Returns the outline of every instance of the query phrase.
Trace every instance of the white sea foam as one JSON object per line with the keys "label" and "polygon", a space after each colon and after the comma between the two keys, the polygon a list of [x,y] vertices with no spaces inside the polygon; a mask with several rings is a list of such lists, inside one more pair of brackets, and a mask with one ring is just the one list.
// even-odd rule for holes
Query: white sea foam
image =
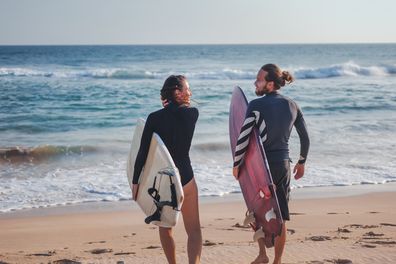
{"label": "white sea foam", "polygon": [[309,79],[328,78],[346,76],[385,76],[396,73],[395,69],[396,67],[395,65],[383,66],[361,66],[353,62],[347,62],[347,63],[328,66],[329,67],[313,68],[305,68],[303,67],[292,70],[296,78],[303,79]]}
{"label": "white sea foam", "polygon": [[[97,201],[110,201],[131,200],[131,193],[125,171],[126,162],[123,158],[115,161],[98,161],[94,163],[90,162],[86,167],[80,166],[74,167],[72,162],[68,162],[73,166],[67,167],[62,166],[49,171],[40,177],[36,177],[35,166],[29,164],[17,170],[13,169],[13,177],[9,177],[4,173],[0,180],[0,212],[7,212],[16,210],[64,205]],[[396,176],[392,175],[386,176],[386,172],[396,170],[391,166],[385,166],[363,170],[358,167],[318,163],[314,161],[308,166],[306,176],[298,181],[292,180],[291,184],[292,188],[299,188],[329,186],[344,186],[374,184],[382,184],[396,181]],[[192,156],[194,173],[198,184],[200,196],[222,196],[232,193],[240,193],[240,188],[238,183],[231,174],[230,152],[208,151],[201,152],[197,147]],[[29,166],[34,175],[26,175]]]}
{"label": "white sea foam", "polygon": [[[96,68],[80,70],[71,70],[63,69],[48,71],[40,69],[28,68],[10,68],[2,67],[0,70],[0,76],[29,77],[45,77],[68,78],[88,78],[123,79],[163,79],[173,73],[169,71],[158,72],[141,69],[115,68]],[[316,68],[298,67],[289,70],[299,79],[307,79],[330,78],[346,76],[386,76],[396,74],[396,65],[382,65],[362,66],[352,62],[345,63]],[[220,70],[202,71],[192,71],[183,73],[190,79],[211,80],[253,80],[256,75],[256,70],[245,70],[239,69],[225,68]]]}

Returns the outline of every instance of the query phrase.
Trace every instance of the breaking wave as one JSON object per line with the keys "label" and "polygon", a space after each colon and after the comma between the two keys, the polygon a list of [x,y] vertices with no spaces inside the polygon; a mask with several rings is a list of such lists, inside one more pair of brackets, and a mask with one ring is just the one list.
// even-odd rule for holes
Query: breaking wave
{"label": "breaking wave", "polygon": [[45,160],[52,158],[63,156],[76,155],[82,155],[98,151],[96,147],[90,146],[62,146],[42,145],[44,146],[31,147],[31,148],[18,146],[14,147],[6,147],[0,148],[0,161],[7,162],[15,163],[22,162],[37,162]]}
{"label": "breaking wave", "polygon": [[[138,70],[122,68],[109,68],[111,69],[102,68],[82,70],[67,70],[49,71],[37,69],[25,68],[3,68],[0,68],[0,77],[37,77],[60,78],[87,78],[110,79],[129,79],[133,80],[150,79],[164,79],[173,72],[155,72],[144,70]],[[346,76],[387,76],[396,74],[396,65],[384,65],[362,66],[352,62],[347,63],[332,65],[326,67],[312,68],[300,67],[293,69],[286,69],[294,74],[297,79],[318,79],[339,77]],[[182,73],[191,79],[210,80],[248,80],[256,78],[256,70],[246,70],[225,68],[220,70],[188,72]]]}

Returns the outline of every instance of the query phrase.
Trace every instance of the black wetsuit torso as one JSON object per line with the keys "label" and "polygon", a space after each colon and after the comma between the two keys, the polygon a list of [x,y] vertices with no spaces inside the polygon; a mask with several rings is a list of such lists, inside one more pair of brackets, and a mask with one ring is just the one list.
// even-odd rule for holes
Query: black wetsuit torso
{"label": "black wetsuit torso", "polygon": [[134,185],[138,183],[139,177],[147,157],[153,132],[157,133],[161,138],[169,151],[177,168],[178,168],[181,178],[181,182],[183,186],[189,182],[194,176],[189,155],[189,152],[194,131],[196,122],[199,115],[197,108],[180,106],[171,103],[166,107],[150,114],[147,119],[142,136],[141,142],[135,163],[133,181]]}
{"label": "black wetsuit torso", "polygon": [[300,139],[300,156],[307,158],[309,146],[309,139],[305,122],[301,110],[294,101],[289,98],[284,96],[277,92],[273,92],[264,96],[251,101],[248,106],[247,115],[257,110],[260,114],[260,119],[257,123],[265,122],[266,126],[266,140],[263,140],[264,148],[269,162],[274,161],[289,160],[289,139],[293,126],[295,127]]}
{"label": "black wetsuit torso", "polygon": [[242,161],[247,149],[247,144],[249,140],[249,136],[254,126],[259,127],[260,136],[267,156],[268,162],[276,162],[285,160],[289,160],[289,138],[294,125],[300,138],[300,159],[306,160],[310,143],[304,119],[301,110],[294,101],[276,92],[274,92],[251,101],[248,105],[245,119],[237,144],[234,162],[234,167],[239,165]]}

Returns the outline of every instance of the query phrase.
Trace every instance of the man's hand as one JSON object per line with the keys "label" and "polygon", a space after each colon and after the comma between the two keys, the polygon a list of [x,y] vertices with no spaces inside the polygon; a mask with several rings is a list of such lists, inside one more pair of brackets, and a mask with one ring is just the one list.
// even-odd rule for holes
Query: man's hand
{"label": "man's hand", "polygon": [[136,201],[139,187],[139,184],[133,184],[132,191],[132,199]]}
{"label": "man's hand", "polygon": [[237,181],[239,177],[239,167],[233,167],[233,176],[234,176]]}
{"label": "man's hand", "polygon": [[297,180],[301,178],[302,177],[303,177],[305,169],[305,164],[301,164],[297,163],[294,168],[293,170],[294,176],[295,179]]}

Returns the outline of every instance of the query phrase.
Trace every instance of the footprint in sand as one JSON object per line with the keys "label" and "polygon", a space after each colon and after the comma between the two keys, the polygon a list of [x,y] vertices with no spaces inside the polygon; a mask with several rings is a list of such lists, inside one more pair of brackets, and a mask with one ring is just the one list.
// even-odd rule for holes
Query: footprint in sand
{"label": "footprint in sand", "polygon": [[344,228],[346,227],[357,228],[368,229],[373,228],[377,228],[380,226],[376,225],[368,225],[354,224],[350,224],[352,225],[348,225],[344,226]]}
{"label": "footprint in sand", "polygon": [[374,245],[363,244],[360,246],[367,248],[376,248],[376,246]]}
{"label": "footprint in sand", "polygon": [[246,228],[250,229],[251,227],[248,225],[245,226],[238,223],[237,223],[231,227],[242,228]]}
{"label": "footprint in sand", "polygon": [[88,242],[85,244],[93,244],[102,243],[106,243],[106,241],[91,241],[93,242]]}
{"label": "footprint in sand", "polygon": [[333,259],[331,260],[327,260],[325,261],[337,264],[352,264],[353,262],[351,260],[347,259]]}
{"label": "footprint in sand", "polygon": [[381,245],[396,245],[396,241],[385,241],[380,240],[376,241],[370,241],[366,243]]}
{"label": "footprint in sand", "polygon": [[380,225],[385,226],[387,226],[396,227],[396,224],[384,223],[380,223]]}
{"label": "footprint in sand", "polygon": [[337,232],[340,233],[350,233],[353,231],[348,230],[350,229],[342,228],[338,228]]}
{"label": "footprint in sand", "polygon": [[110,253],[114,251],[111,249],[94,249],[90,251],[89,252],[93,254],[97,254]]}
{"label": "footprint in sand", "polygon": [[288,234],[293,235],[296,231],[293,229],[287,229]]}
{"label": "footprint in sand", "polygon": [[214,219],[215,221],[226,220],[235,220],[235,218],[218,218]]}
{"label": "footprint in sand", "polygon": [[374,237],[380,237],[385,235],[381,233],[378,234],[371,231],[370,232],[363,234],[363,236]]}
{"label": "footprint in sand", "polygon": [[131,237],[136,235],[136,233],[132,233],[131,235],[125,235],[122,237],[126,238]]}
{"label": "footprint in sand", "polygon": [[41,253],[36,253],[30,254],[27,256],[52,256],[56,254],[56,251],[47,251],[49,252]]}
{"label": "footprint in sand", "polygon": [[156,249],[161,247],[158,246],[149,246],[145,248],[142,249]]}
{"label": "footprint in sand", "polygon": [[133,255],[137,253],[134,252],[117,252],[119,253],[114,253],[114,255]]}
{"label": "footprint in sand", "polygon": [[217,245],[217,243],[209,241],[210,240],[205,240],[205,243],[204,241],[203,246],[212,246]]}
{"label": "footprint in sand", "polygon": [[320,235],[321,236],[314,236],[306,238],[306,240],[311,240],[316,242],[321,241],[333,240],[328,236],[324,236]]}
{"label": "footprint in sand", "polygon": [[77,261],[66,259],[62,259],[60,260],[56,260],[51,263],[55,264],[80,264],[82,263]]}

